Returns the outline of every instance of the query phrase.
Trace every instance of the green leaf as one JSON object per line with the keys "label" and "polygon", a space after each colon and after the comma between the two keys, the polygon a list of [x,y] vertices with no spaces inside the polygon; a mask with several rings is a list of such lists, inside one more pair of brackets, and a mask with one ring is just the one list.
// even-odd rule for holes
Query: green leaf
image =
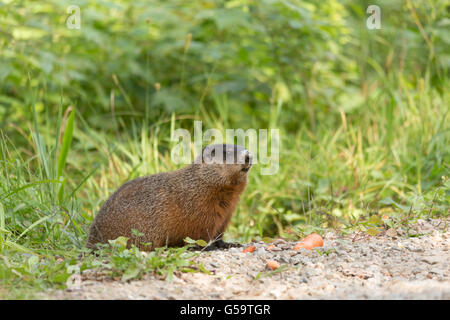
{"label": "green leaf", "polygon": [[377,235],[380,231],[378,229],[374,228],[370,228],[366,231],[370,236],[373,236]]}
{"label": "green leaf", "polygon": [[201,240],[197,240],[195,243],[200,246],[205,247],[208,245],[205,240],[199,239]]}
{"label": "green leaf", "polygon": [[53,279],[54,282],[61,283],[65,283],[67,280],[71,275],[71,273],[69,273],[66,271],[65,271],[61,273],[56,275]]}
{"label": "green leaf", "polygon": [[17,40],[27,40],[41,38],[45,36],[47,34],[46,31],[40,29],[27,27],[16,27],[13,29],[12,36]]}
{"label": "green leaf", "polygon": [[112,245],[119,246],[117,247],[125,248],[129,239],[129,238],[122,236],[119,237],[113,240],[108,240],[108,242]]}
{"label": "green leaf", "polygon": [[168,282],[172,282],[174,277],[175,266],[171,265],[172,266],[169,266],[167,270],[166,277],[165,281]]}
{"label": "green leaf", "polygon": [[200,271],[209,275],[211,275],[211,272],[204,267],[203,263],[199,263],[201,264],[198,264],[198,267]]}
{"label": "green leaf", "polygon": [[134,266],[132,266],[127,269],[122,276],[121,281],[125,282],[126,281],[136,278],[139,274],[140,273],[140,269]]}
{"label": "green leaf", "polygon": [[194,244],[197,242],[189,237],[187,237],[184,239],[184,243],[185,242],[189,244]]}
{"label": "green leaf", "polygon": [[32,224],[19,235],[17,239],[19,239],[29,231],[35,227],[37,225],[47,220],[53,216],[47,215],[49,216],[45,216],[36,221]]}
{"label": "green leaf", "polygon": [[132,229],[132,234],[137,237],[141,237],[145,235],[145,234],[141,232],[137,229]]}
{"label": "green leaf", "polygon": [[373,215],[369,218],[368,222],[372,224],[379,225],[383,224],[383,222],[379,216],[377,215]]}
{"label": "green leaf", "polygon": [[62,144],[62,146],[58,160],[58,168],[57,172],[58,174],[58,178],[61,176],[64,169],[66,163],[66,159],[69,151],[72,140],[73,134],[74,121],[75,109],[73,109],[68,119],[67,125],[65,129]]}
{"label": "green leaf", "polygon": [[64,177],[63,179],[58,192],[58,200],[60,204],[62,204],[64,199],[64,188],[66,183],[66,179]]}
{"label": "green leaf", "polygon": [[36,266],[39,262],[39,258],[35,255],[32,255],[28,260],[28,265],[30,269],[31,269]]}

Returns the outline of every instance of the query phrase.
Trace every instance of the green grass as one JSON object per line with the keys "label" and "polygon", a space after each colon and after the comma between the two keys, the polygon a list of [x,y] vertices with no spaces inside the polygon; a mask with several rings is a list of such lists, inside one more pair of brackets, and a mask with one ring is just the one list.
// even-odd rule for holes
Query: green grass
{"label": "green grass", "polygon": [[[445,1],[422,1],[414,3],[417,14],[401,2],[379,1],[383,11],[382,31],[365,30],[364,7],[351,1],[293,1],[300,9],[269,2],[231,1],[225,11],[220,2],[193,3],[171,0],[158,3],[158,12],[142,2],[118,1],[119,7],[111,8],[101,3],[89,2],[90,14],[83,15],[83,32],[73,34],[62,22],[65,2],[51,1],[53,7],[30,1],[0,6],[0,15],[8,17],[5,32],[0,34],[0,255],[0,298],[32,298],[49,289],[65,288],[72,274],[87,270],[93,274],[123,281],[138,279],[149,272],[169,280],[177,272],[206,271],[185,248],[163,248],[148,254],[120,246],[120,239],[110,248],[104,248],[95,255],[87,255],[84,246],[90,224],[103,203],[121,184],[136,177],[180,168],[170,160],[171,134],[177,128],[193,129],[193,120],[203,120],[203,129],[279,128],[281,137],[279,172],[270,176],[259,175],[260,164],[251,169],[248,184],[225,237],[239,242],[278,237],[296,239],[313,231],[323,233],[328,227],[345,234],[356,230],[373,235],[382,229],[403,227],[406,231],[418,218],[446,218],[449,214],[450,192],[450,142],[447,38]],[[219,14],[210,15],[209,6]]]}

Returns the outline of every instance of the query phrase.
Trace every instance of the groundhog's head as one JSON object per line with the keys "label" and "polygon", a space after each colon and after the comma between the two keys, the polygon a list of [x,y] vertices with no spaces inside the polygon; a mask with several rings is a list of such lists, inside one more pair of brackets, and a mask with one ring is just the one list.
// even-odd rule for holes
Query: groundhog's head
{"label": "groundhog's head", "polygon": [[252,161],[253,157],[252,153],[241,146],[229,144],[216,144],[214,145],[209,145],[203,148],[202,153],[195,162],[199,164],[202,171],[209,176],[214,175],[214,181],[224,185],[235,185],[245,183],[247,182],[248,173],[252,165]]}

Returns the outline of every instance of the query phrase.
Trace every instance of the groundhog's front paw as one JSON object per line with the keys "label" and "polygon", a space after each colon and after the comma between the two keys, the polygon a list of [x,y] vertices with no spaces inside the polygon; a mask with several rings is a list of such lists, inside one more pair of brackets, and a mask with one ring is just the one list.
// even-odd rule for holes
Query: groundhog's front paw
{"label": "groundhog's front paw", "polygon": [[242,247],[243,245],[239,243],[226,242],[222,240],[216,240],[209,245],[205,247],[199,246],[200,245],[195,245],[189,248],[189,250],[196,251],[205,251],[222,250],[231,248],[236,247]]}
{"label": "groundhog's front paw", "polygon": [[242,244],[238,243],[226,242],[220,239],[211,244],[212,247],[215,247],[211,250],[218,249],[228,249],[234,247],[242,247]]}

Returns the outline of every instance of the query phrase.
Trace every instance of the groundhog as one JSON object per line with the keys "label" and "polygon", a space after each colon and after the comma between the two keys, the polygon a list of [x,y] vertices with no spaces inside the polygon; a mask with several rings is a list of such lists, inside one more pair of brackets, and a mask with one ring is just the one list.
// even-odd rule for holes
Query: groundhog
{"label": "groundhog", "polygon": [[[228,225],[239,199],[247,184],[248,173],[252,165],[252,154],[242,146],[226,144],[217,144],[204,147],[201,153],[193,163],[179,170],[137,178],[124,184],[104,203],[91,226],[87,242],[87,248],[95,249],[97,243],[105,243],[120,236],[129,238],[127,245],[135,244],[142,250],[148,251],[161,246],[182,246],[186,237],[197,240],[213,241],[215,248],[229,247],[234,244],[223,242],[222,237]],[[137,236],[133,229],[144,235]]]}

